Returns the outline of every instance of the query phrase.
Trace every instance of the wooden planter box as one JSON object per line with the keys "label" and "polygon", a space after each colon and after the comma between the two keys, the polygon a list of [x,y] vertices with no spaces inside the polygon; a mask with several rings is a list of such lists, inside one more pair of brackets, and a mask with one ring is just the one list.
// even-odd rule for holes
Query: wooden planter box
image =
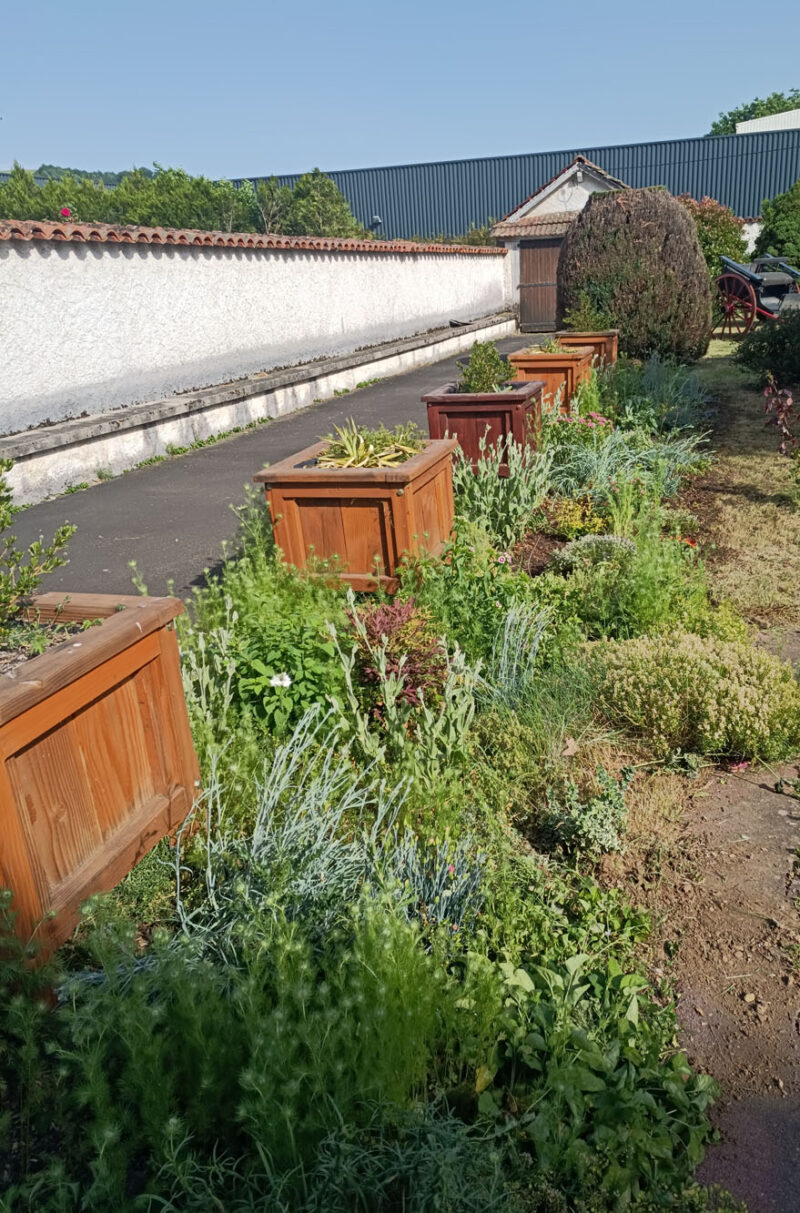
{"label": "wooden planter box", "polygon": [[264,484],[276,541],[288,563],[300,568],[308,567],[309,558],[340,561],[340,576],[356,590],[373,590],[379,583],[391,591],[397,588],[397,571],[403,556],[425,550],[437,555],[450,535],[454,516],[451,455],[457,444],[453,439],[428,442],[425,449],[396,468],[320,468],[314,461],[327,445],[321,441],[258,473],[253,481]]}
{"label": "wooden planter box", "polygon": [[[485,436],[490,446],[510,435],[517,443],[536,446],[540,435],[543,380],[534,380],[529,382],[511,385],[507,391],[483,394],[458,392],[456,383],[447,383],[437,391],[423,396],[422,400],[427,406],[429,431],[431,439],[441,439],[447,436],[456,438],[464,454],[476,468],[480,453],[480,441]],[[509,474],[505,459],[500,469],[501,476]]]}
{"label": "wooden planter box", "polygon": [[567,350],[550,353],[538,351],[536,348],[509,354],[508,359],[515,372],[515,381],[543,380],[542,404],[545,411],[552,411],[557,393],[561,391],[560,413],[568,413],[571,398],[578,385],[590,377],[592,355],[589,350],[577,352]]}
{"label": "wooden planter box", "polygon": [[593,359],[597,358],[599,364],[611,365],[618,360],[618,347],[619,329],[612,329],[603,331],[591,332],[572,332],[565,330],[558,331],[555,335],[560,346],[584,349],[589,349]]}
{"label": "wooden planter box", "polygon": [[171,621],[184,609],[179,599],[79,594],[42,594],[33,600],[39,618],[65,621],[104,620],[0,677],[0,880],[13,891],[19,937],[28,939],[44,915],[53,915],[35,929],[42,959],[72,933],[82,903],[90,894],[111,889],[164,835],[183,820],[191,808],[199,777],[181,681],[178,648]]}

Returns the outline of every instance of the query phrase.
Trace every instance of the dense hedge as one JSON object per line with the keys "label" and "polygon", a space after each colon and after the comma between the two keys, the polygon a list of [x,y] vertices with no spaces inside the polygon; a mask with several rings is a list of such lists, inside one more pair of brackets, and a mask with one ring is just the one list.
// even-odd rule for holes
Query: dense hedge
{"label": "dense hedge", "polygon": [[7,182],[0,184],[0,218],[121,224],[189,229],[351,237],[361,237],[365,231],[352,214],[348,203],[332,179],[316,169],[300,178],[294,188],[279,185],[275,179],[258,183],[257,189],[247,180],[238,189],[230,182],[191,176],[179,169],[157,167],[155,174],[140,168],[123,177],[115,188],[107,188],[102,181],[68,175],[37,185],[33,174],[16,164]]}
{"label": "dense hedge", "polygon": [[620,349],[633,356],[672,355],[685,360],[700,357],[708,347],[711,319],[711,295],[709,275],[693,222],[685,207],[663,189],[637,189],[594,194],[567,234],[561,252],[558,270],[558,324],[564,324],[568,312],[592,312],[598,321],[620,329]]}

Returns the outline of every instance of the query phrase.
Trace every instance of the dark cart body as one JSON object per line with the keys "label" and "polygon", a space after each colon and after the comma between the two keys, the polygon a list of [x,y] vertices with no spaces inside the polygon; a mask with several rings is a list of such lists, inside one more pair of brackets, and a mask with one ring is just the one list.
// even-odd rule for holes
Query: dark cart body
{"label": "dark cart body", "polygon": [[765,256],[746,264],[738,263],[722,255],[723,271],[716,283],[717,293],[714,328],[715,335],[722,337],[739,337],[748,332],[757,318],[772,320],[790,311],[800,309],[800,271],[780,258]]}

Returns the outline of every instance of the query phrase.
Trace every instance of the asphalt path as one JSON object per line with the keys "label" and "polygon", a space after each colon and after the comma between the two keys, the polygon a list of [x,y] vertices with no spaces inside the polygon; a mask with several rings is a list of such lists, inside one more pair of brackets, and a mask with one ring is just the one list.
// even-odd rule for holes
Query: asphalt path
{"label": "asphalt path", "polygon": [[[151,594],[165,594],[171,582],[176,593],[184,597],[220,560],[223,543],[234,538],[237,524],[234,508],[244,501],[245,487],[265,464],[277,462],[317,440],[352,416],[358,423],[395,425],[412,419],[427,430],[426,413],[420,397],[456,377],[456,358],[449,358],[318,404],[204,448],[126,474],[75,493],[62,496],[25,509],[14,519],[13,530],[19,541],[26,544],[42,535],[47,539],[66,520],[78,527],[69,545],[69,563],[42,581],[42,590],[123,594],[132,592],[130,562],[134,560]],[[529,346],[533,338],[520,335],[497,342],[502,353]]]}

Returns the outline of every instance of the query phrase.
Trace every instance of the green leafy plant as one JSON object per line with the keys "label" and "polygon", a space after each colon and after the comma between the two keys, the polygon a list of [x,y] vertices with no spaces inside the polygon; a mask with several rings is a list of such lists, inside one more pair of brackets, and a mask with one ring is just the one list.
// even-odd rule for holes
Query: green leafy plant
{"label": "green leafy plant", "polygon": [[567,778],[560,789],[548,789],[546,810],[536,825],[550,844],[564,847],[567,851],[594,855],[621,850],[627,825],[627,809],[625,794],[633,779],[633,768],[624,767],[618,780],[602,766],[597,766],[595,774],[596,789],[585,797],[575,780]]}
{"label": "green leafy plant", "polygon": [[[549,489],[552,453],[532,451],[509,436],[490,446],[484,436],[479,441],[479,456],[475,468],[460,452],[456,454],[453,465],[453,482],[457,513],[469,521],[485,528],[494,541],[501,545],[509,546],[522,538]],[[500,469],[506,463],[508,475],[500,476]]]}
{"label": "green leafy plant", "polygon": [[395,467],[405,462],[425,447],[425,436],[415,423],[399,424],[390,431],[382,425],[376,428],[359,427],[352,418],[341,427],[334,427],[335,433],[326,438],[328,446],[317,458],[317,465],[324,468],[348,468]]}
{"label": "green leafy plant", "polygon": [[[388,637],[374,640],[355,608],[355,600],[350,594],[350,613],[357,641],[348,653],[341,643],[336,629],[332,624],[330,630],[340,658],[346,689],[341,699],[331,698],[344,737],[352,738],[365,761],[388,762],[397,769],[411,775],[414,780],[430,785],[447,772],[456,768],[464,758],[466,737],[475,712],[475,693],[478,670],[470,668],[457,645],[451,654],[442,646],[444,670],[440,689],[429,705],[418,686],[419,666],[412,666],[407,673],[407,655],[396,659],[390,655]],[[366,660],[375,676],[375,705],[370,712],[363,708],[357,680],[358,669]]]}
{"label": "green leafy plant", "polygon": [[646,739],[656,754],[664,758],[677,751],[750,759],[758,757],[768,761],[792,754],[800,743],[800,691],[791,666],[743,641],[725,641],[681,633],[600,644],[588,652],[598,683],[598,703],[612,723]]}
{"label": "green leafy plant", "polygon": [[707,196],[698,201],[689,194],[683,194],[678,197],[695,222],[698,238],[712,282],[723,272],[722,255],[741,263],[747,258],[747,244],[743,235],[744,221],[736,216],[730,208]]}
{"label": "green leafy plant", "polygon": [[601,332],[613,327],[608,313],[592,301],[588,292],[584,290],[579,290],[575,304],[565,311],[563,318],[564,327],[577,332]]}
{"label": "green leafy plant", "polygon": [[335,648],[322,621],[308,621],[296,617],[264,618],[259,627],[249,627],[236,644],[232,654],[237,672],[237,691],[242,701],[252,707],[276,732],[281,733],[297,721],[310,706],[325,701],[325,696],[339,692],[343,684]]}
{"label": "green leafy plant", "polygon": [[35,541],[24,551],[18,547],[16,537],[8,531],[14,518],[13,495],[6,476],[14,464],[9,460],[0,460],[0,645],[8,645],[10,630],[44,576],[66,563],[66,547],[76,528],[66,523],[57,529],[50,543],[46,544],[42,537]]}
{"label": "green leafy plant", "polygon": [[761,386],[767,386],[772,378],[783,386],[800,384],[800,309],[773,320],[756,325],[741,340],[735,355],[735,361],[747,369],[756,372]]}
{"label": "green leafy plant", "polygon": [[459,392],[480,394],[495,393],[503,390],[510,377],[508,363],[500,354],[495,343],[490,341],[482,343],[477,341],[472,346],[469,359],[466,364],[458,362],[457,366],[460,373],[460,379],[457,386]]}

